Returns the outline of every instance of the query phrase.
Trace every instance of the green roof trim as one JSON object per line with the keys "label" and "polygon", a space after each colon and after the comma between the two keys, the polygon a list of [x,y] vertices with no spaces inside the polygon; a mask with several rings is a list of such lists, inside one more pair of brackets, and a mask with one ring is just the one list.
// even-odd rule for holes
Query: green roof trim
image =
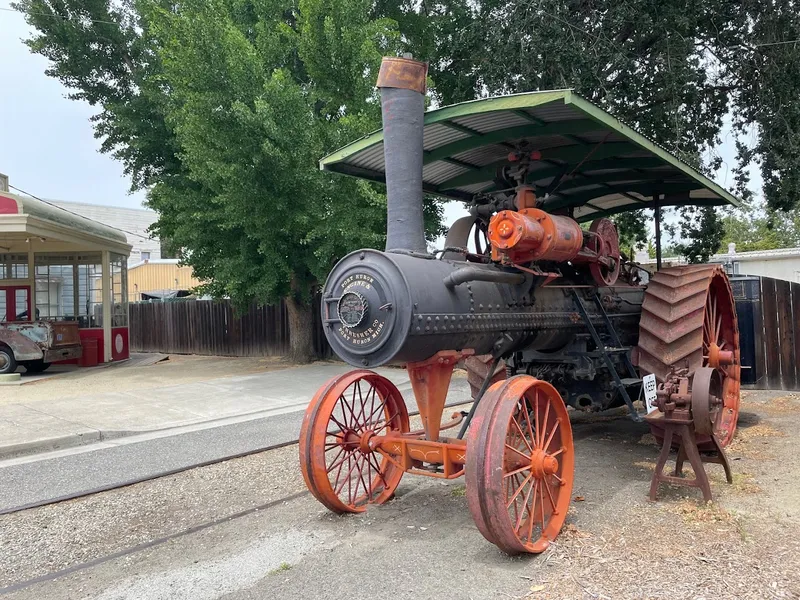
{"label": "green roof trim", "polygon": [[591,117],[610,128],[628,137],[643,148],[651,152],[668,163],[684,172],[688,176],[701,182],[703,186],[715,192],[730,203],[736,206],[741,205],[741,201],[736,197],[690,166],[620,121],[613,117],[608,113],[569,90],[564,102],[574,105]]}
{"label": "green roof trim", "polygon": [[[427,147],[423,157],[426,173],[423,189],[426,193],[469,201],[476,191],[489,194],[494,188],[498,168],[508,165],[507,152],[522,140],[527,140],[532,148],[541,150],[542,158],[528,175],[528,182],[537,186],[537,195],[554,194],[545,200],[553,209],[571,207],[596,215],[609,211],[620,212],[654,205],[653,196],[674,194],[672,200],[680,204],[711,205],[730,204],[738,206],[740,201],[720,186],[658,145],[570,90],[555,90],[481,99],[428,111],[424,117]],[[319,168],[379,182],[384,182],[382,143],[383,135],[380,129],[323,158]],[[451,132],[440,128],[433,132],[430,127],[438,124],[446,126]],[[674,193],[683,194],[680,202]]]}

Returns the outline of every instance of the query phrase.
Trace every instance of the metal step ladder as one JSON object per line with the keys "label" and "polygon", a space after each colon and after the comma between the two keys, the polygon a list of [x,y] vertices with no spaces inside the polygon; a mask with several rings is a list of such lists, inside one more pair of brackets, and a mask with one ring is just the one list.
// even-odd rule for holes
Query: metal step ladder
{"label": "metal step ladder", "polygon": [[[627,389],[642,383],[631,361],[629,352],[630,348],[622,345],[618,335],[599,297],[596,292],[592,293],[592,298],[602,319],[612,345],[606,346],[600,336],[589,315],[585,304],[578,291],[573,288],[572,295],[578,310],[598,350],[594,354],[602,358],[613,377],[615,384],[627,406],[631,417],[634,421],[639,422],[643,420],[634,406]],[[621,377],[612,358],[612,354],[620,354],[627,377]]]}

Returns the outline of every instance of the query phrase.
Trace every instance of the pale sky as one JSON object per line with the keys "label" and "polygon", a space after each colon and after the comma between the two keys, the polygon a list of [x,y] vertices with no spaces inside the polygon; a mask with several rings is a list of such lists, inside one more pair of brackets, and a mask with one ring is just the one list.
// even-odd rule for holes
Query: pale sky
{"label": "pale sky", "polygon": [[[145,193],[128,194],[130,181],[123,173],[121,164],[99,151],[99,141],[95,139],[89,119],[94,111],[88,104],[67,99],[68,90],[56,80],[43,74],[49,62],[41,56],[32,54],[21,41],[30,36],[30,28],[19,13],[0,9],[0,116],[0,172],[9,176],[10,184],[43,198],[136,208],[142,206]],[[727,127],[719,151],[726,164],[716,175],[717,182],[727,189],[733,188],[734,180],[727,165],[733,165],[735,149]],[[446,224],[467,213],[461,203],[451,202],[445,206]],[[755,174],[753,188],[760,190],[761,178]],[[7,4],[0,3],[0,8],[7,8]]]}
{"label": "pale sky", "polygon": [[56,80],[43,74],[49,62],[39,55],[33,55],[21,41],[29,36],[29,27],[19,13],[0,10],[0,160],[0,172],[9,176],[9,183],[41,198],[138,208],[142,206],[144,193],[129,195],[130,180],[123,173],[122,165],[109,156],[99,152],[99,140],[95,140],[89,119],[95,111],[88,104],[67,99],[68,90]]}

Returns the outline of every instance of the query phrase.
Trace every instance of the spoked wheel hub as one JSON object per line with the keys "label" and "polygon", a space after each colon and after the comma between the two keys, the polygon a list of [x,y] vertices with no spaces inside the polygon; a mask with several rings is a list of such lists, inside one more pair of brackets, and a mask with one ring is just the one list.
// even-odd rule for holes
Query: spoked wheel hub
{"label": "spoked wheel hub", "polygon": [[468,433],[466,476],[468,505],[477,526],[486,539],[510,554],[543,552],[555,538],[563,525],[569,507],[574,468],[574,456],[571,427],[565,404],[553,386],[527,375],[519,375],[493,385],[481,400]]}
{"label": "spoked wheel hub", "polygon": [[306,411],[300,437],[300,456],[303,475],[309,489],[320,502],[334,512],[363,512],[370,503],[381,504],[391,498],[403,474],[402,470],[378,450],[380,442],[389,432],[402,433],[409,431],[409,418],[405,404],[397,388],[387,379],[371,371],[359,370],[332,379],[320,389]]}
{"label": "spoked wheel hub", "polygon": [[532,452],[531,457],[530,471],[533,476],[538,479],[543,479],[549,476],[554,475],[558,472],[559,464],[556,457],[541,450],[537,449]]}

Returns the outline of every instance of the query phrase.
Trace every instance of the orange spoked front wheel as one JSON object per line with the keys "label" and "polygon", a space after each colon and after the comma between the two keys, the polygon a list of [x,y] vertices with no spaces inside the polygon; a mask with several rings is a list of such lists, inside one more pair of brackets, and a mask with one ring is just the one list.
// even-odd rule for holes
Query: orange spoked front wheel
{"label": "orange spoked front wheel", "polygon": [[364,511],[368,504],[380,504],[390,500],[404,473],[396,463],[384,457],[376,448],[380,438],[390,432],[399,433],[409,432],[409,417],[401,394],[390,380],[369,370],[356,370],[330,380],[318,391],[305,413],[299,441],[301,469],[308,488],[317,499],[330,510],[339,513]]}
{"label": "orange spoked front wheel", "polygon": [[526,375],[519,375],[493,385],[486,393],[477,410],[468,434],[466,471],[468,504],[474,520],[484,537],[509,554],[543,552],[559,533],[568,512],[574,476],[574,453],[571,427],[566,406],[555,388],[548,383]]}

